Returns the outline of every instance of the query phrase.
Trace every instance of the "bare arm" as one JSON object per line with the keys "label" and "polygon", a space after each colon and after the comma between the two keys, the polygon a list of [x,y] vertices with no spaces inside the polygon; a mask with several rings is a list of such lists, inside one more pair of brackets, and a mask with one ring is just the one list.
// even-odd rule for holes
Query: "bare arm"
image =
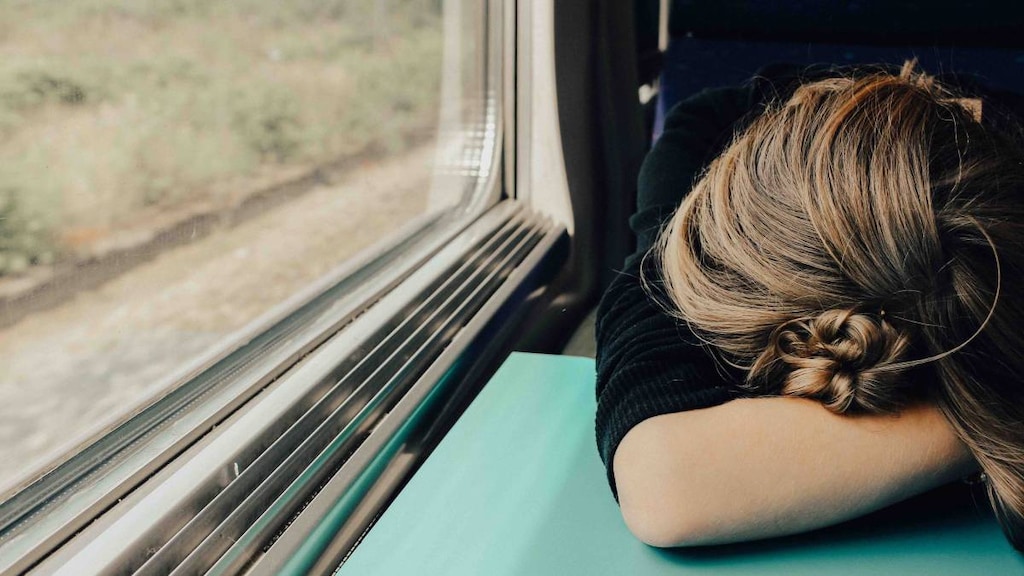
{"label": "bare arm", "polygon": [[875,510],[969,473],[976,465],[937,409],[926,406],[907,409],[899,416],[837,416],[813,401],[791,398],[740,399],[716,407],[652,417],[628,431],[614,455],[614,469],[621,508],[627,525],[638,538],[654,547],[726,543],[795,533],[832,524]]}

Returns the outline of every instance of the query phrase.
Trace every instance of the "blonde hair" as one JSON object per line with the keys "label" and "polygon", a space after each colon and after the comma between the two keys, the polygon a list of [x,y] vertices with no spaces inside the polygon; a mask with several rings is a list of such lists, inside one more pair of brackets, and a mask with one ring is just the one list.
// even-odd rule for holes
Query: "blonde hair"
{"label": "blonde hair", "polygon": [[913,401],[936,402],[986,473],[992,501],[1005,533],[1018,550],[1024,546],[1024,335],[1024,156],[1012,140],[981,125],[977,108],[908,63],[899,74],[881,72],[825,79],[800,86],[788,101],[774,104],[736,137],[699,179],[662,234],[656,251],[672,312],[685,321],[728,362],[747,371],[746,385],[757,393],[814,397],[837,414],[894,413]]}

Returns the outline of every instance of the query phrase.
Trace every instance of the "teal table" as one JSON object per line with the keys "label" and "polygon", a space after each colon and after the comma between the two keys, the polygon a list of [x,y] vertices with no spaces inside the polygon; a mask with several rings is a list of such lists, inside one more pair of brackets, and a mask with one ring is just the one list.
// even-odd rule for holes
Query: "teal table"
{"label": "teal table", "polygon": [[965,487],[954,486],[845,525],[800,536],[741,545],[665,551],[644,546],[629,533],[610,494],[593,439],[594,365],[591,359],[515,353],[503,365],[339,571],[344,576],[669,575],[805,575],[994,576],[1024,574],[1024,561],[1005,541],[984,500],[975,503]]}

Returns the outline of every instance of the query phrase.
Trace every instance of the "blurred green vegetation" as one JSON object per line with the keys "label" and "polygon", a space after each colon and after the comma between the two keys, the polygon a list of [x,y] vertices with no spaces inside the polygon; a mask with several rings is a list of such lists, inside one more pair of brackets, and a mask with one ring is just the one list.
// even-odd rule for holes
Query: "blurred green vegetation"
{"label": "blurred green vegetation", "polygon": [[227,202],[246,189],[285,173],[369,150],[397,153],[436,124],[439,97],[442,35],[439,0],[76,0],[8,0],[0,4],[0,275],[19,272],[33,264],[46,263],[74,249],[75,240],[116,229],[143,213],[194,201]]}

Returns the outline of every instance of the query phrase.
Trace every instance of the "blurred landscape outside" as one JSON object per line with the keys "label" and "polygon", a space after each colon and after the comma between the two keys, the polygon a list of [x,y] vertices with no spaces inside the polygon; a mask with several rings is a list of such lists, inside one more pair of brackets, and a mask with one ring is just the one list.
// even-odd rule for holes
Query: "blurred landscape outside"
{"label": "blurred landscape outside", "polygon": [[[67,1],[9,0],[0,4],[0,298],[12,298],[50,282],[61,283],[67,298],[0,323],[0,490],[111,415],[127,413],[163,378],[362,249],[376,243],[426,211],[434,163],[442,78],[443,21],[441,0],[81,0]],[[163,230],[213,221],[199,236],[176,243],[84,290],[67,289],[75,270],[159,238]],[[252,197],[268,208],[234,218]]]}

